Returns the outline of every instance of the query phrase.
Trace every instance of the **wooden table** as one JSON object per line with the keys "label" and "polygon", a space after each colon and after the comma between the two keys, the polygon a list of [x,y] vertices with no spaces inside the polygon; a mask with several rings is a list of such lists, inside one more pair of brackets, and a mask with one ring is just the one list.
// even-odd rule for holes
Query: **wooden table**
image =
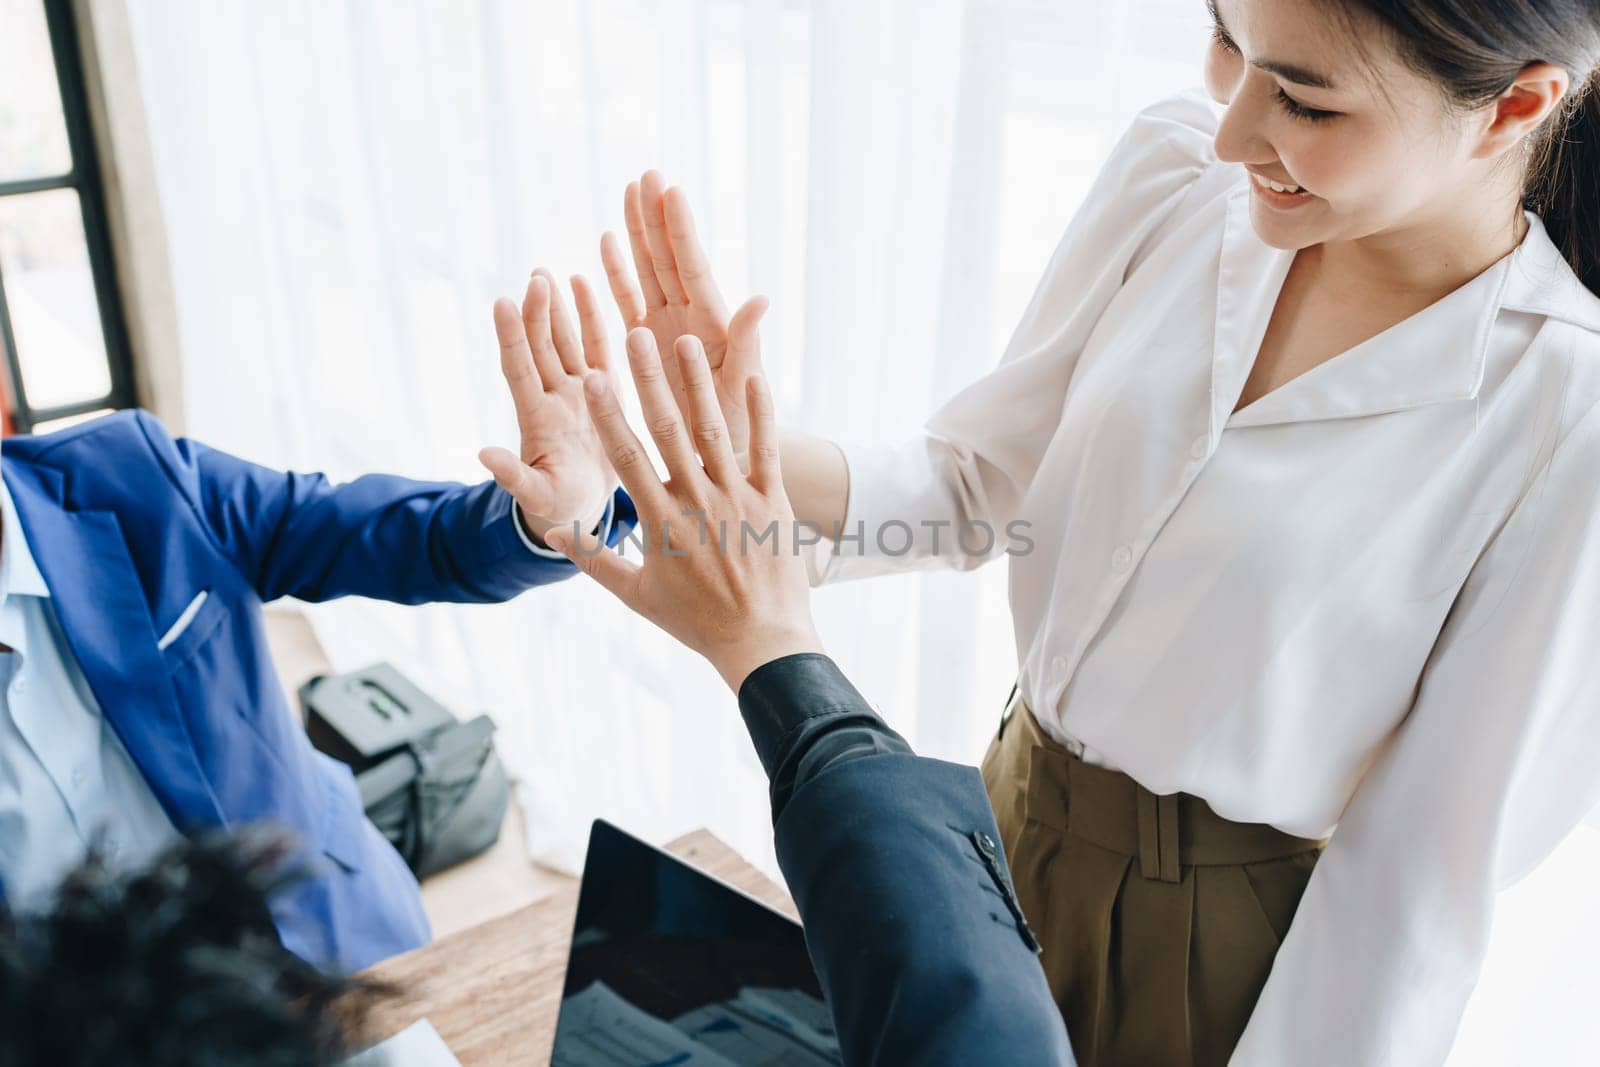
{"label": "wooden table", "polygon": [[[547,1063],[553,1042],[578,894],[575,884],[512,913],[455,934],[371,968],[366,975],[397,987],[397,995],[380,1000],[369,1012],[359,1042],[364,1045],[387,1038],[425,1016],[463,1065]],[[787,893],[705,829],[675,839],[666,849],[685,861],[794,917],[796,913]]]}

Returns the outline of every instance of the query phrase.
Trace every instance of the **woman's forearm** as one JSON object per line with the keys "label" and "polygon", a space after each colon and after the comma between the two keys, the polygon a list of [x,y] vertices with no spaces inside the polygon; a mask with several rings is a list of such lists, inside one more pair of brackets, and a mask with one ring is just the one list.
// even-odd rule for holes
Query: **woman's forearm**
{"label": "woman's forearm", "polygon": [[843,453],[832,441],[790,429],[780,429],[780,449],[782,476],[796,520],[816,525],[826,537],[832,538],[844,523],[849,493],[849,472]]}

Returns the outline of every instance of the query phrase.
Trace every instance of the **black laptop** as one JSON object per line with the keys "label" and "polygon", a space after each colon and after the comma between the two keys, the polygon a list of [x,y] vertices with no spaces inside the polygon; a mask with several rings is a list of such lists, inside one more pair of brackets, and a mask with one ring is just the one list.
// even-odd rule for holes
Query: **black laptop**
{"label": "black laptop", "polygon": [[556,1067],[723,1067],[734,1065],[809,1067],[841,1063],[830,1015],[809,960],[800,925],[757,900],[598,819],[592,826],[551,1063]]}

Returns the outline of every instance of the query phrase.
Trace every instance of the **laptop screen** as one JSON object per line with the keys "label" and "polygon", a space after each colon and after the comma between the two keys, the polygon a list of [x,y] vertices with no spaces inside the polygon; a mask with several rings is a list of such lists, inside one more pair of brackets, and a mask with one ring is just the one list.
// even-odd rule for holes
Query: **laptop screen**
{"label": "laptop screen", "polygon": [[551,1063],[559,1067],[720,1067],[749,1064],[807,1067],[841,1063],[830,1015],[809,960],[800,926],[779,912],[598,819],[591,833]]}

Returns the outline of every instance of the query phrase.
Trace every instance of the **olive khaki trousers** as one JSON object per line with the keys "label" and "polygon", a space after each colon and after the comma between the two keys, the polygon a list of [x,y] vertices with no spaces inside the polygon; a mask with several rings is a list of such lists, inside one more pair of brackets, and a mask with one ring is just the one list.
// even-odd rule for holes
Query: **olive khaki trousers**
{"label": "olive khaki trousers", "polygon": [[1042,947],[1041,962],[1081,1067],[1224,1067],[1240,1038],[1326,839],[1300,839],[1264,824],[1237,823],[1217,816],[1201,798],[1184,793],[1156,796],[1127,775],[1085,762],[1042,733],[1030,709],[1015,693],[981,766],[1021,906]]}

